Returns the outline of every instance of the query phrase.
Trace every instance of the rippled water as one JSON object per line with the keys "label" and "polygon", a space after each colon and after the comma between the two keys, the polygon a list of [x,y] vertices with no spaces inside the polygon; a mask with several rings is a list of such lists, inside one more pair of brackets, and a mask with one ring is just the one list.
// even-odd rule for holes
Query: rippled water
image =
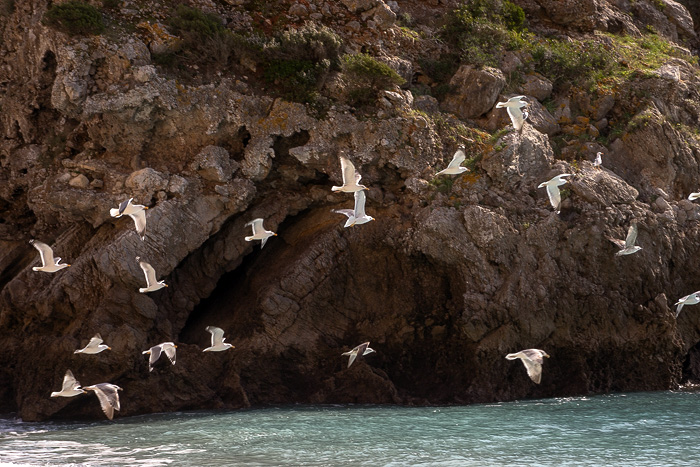
{"label": "rippled water", "polygon": [[372,465],[396,466],[541,465],[700,465],[700,393],[682,392],[656,392],[448,407],[325,406],[315,407],[302,406],[259,409],[223,413],[191,412],[142,416],[92,423],[24,423],[11,419],[0,420],[0,465],[66,465],[217,466],[246,465],[345,466]]}

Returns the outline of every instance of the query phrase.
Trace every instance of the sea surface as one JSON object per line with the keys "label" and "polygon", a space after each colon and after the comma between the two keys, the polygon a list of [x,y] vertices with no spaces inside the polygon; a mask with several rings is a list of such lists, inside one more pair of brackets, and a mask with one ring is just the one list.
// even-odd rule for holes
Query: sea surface
{"label": "sea surface", "polygon": [[671,391],[519,401],[504,403],[441,407],[354,406],[291,406],[227,412],[185,412],[118,418],[114,421],[26,423],[10,418],[0,419],[0,465],[256,466],[480,466],[503,465],[522,466],[601,465],[658,466],[681,465],[700,466],[700,393]]}

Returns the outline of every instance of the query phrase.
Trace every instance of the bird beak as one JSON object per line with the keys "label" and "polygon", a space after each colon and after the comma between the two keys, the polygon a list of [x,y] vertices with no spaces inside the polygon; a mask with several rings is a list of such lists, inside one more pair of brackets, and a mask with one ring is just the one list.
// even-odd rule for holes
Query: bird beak
{"label": "bird beak", "polygon": [[72,265],[71,264],[67,264],[68,267]]}
{"label": "bird beak", "polygon": [[174,344],[174,348],[177,348],[179,346],[175,345]]}
{"label": "bird beak", "polygon": [[108,346],[107,348],[108,350],[112,350],[112,348]]}
{"label": "bird beak", "polygon": [[279,235],[275,233],[274,236],[278,236]]}
{"label": "bird beak", "polygon": [[166,287],[168,287],[168,285],[166,284],[163,285]]}
{"label": "bird beak", "polygon": [[144,210],[145,208],[146,210],[150,208],[146,206],[144,206]]}

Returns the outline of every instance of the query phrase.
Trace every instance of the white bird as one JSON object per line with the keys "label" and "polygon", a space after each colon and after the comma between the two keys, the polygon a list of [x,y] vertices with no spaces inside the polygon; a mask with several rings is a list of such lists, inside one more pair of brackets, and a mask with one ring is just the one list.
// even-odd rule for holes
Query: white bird
{"label": "white bird", "polygon": [[349,217],[344,226],[345,228],[366,223],[376,219],[365,214],[365,203],[366,199],[364,191],[356,191],[354,195],[355,201],[354,209],[348,209],[332,210],[332,212],[343,214]]}
{"label": "white bird", "polygon": [[142,205],[132,204],[133,197],[121,203],[117,209],[114,208],[110,209],[110,216],[117,218],[125,214],[130,216],[134,221],[136,230],[142,240],[145,240],[146,219],[145,215],[145,211],[149,207]]}
{"label": "white bird", "polygon": [[89,343],[82,349],[76,350],[73,352],[76,354],[80,353],[89,354],[96,354],[101,352],[105,350],[111,350],[111,347],[104,344],[102,339],[99,333],[90,339]]}
{"label": "white bird", "polygon": [[139,292],[144,293],[155,291],[160,289],[164,287],[168,287],[163,280],[157,282],[156,273],[153,267],[149,263],[142,261],[137,255],[136,259],[144,273],[147,283],[147,287],[143,288],[139,288]]}
{"label": "white bird", "polygon": [[331,191],[354,192],[361,190],[367,190],[367,187],[360,185],[361,175],[356,171],[354,166],[351,161],[343,156],[340,156],[341,167],[343,186],[333,186]]}
{"label": "white bird", "polygon": [[550,357],[545,351],[538,349],[528,349],[506,355],[507,360],[521,359],[527,371],[528,375],[536,384],[540,384],[541,380],[542,372],[543,357]]}
{"label": "white bird", "polygon": [[267,241],[269,237],[273,236],[277,236],[277,234],[271,231],[266,230],[263,226],[263,218],[258,218],[245,224],[245,226],[252,226],[253,236],[245,236],[245,241],[261,240],[261,249],[263,248]]}
{"label": "white bird", "polygon": [[351,350],[340,355],[345,356],[349,356],[348,367],[349,368],[355,360],[358,355],[366,355],[371,353],[375,351],[369,347],[370,342],[366,342],[357,346]]}
{"label": "white bird", "polygon": [[211,333],[211,346],[203,350],[203,352],[212,351],[224,351],[230,348],[236,348],[231,344],[225,342],[225,338],[223,337],[224,331],[220,328],[213,326],[207,326],[205,330]]}
{"label": "white bird", "polygon": [[176,361],[176,350],[177,346],[172,342],[165,342],[152,347],[148,350],[142,352],[142,354],[146,354],[150,355],[149,362],[149,372],[152,372],[154,363],[160,358],[162,351],[166,355],[172,364],[175,365]]}
{"label": "white bird", "polygon": [[691,201],[695,200],[696,199],[700,198],[700,192],[694,192],[689,195],[687,199]]}
{"label": "white bird", "polygon": [[42,242],[33,239],[28,242],[39,251],[42,263],[42,267],[33,267],[32,271],[39,271],[53,273],[70,266],[71,265],[66,263],[60,264],[61,258],[59,257],[54,257],[52,248]]}
{"label": "white bird", "polygon": [[529,104],[525,101],[520,100],[525,98],[525,96],[516,96],[511,98],[506,102],[500,102],[496,104],[496,108],[506,108],[512,123],[515,130],[520,131],[527,116],[527,112],[520,111],[522,107],[525,107]]}
{"label": "white bird", "polygon": [[552,206],[555,210],[558,215],[560,213],[561,195],[558,187],[568,182],[565,178],[570,176],[573,174],[561,174],[554,177],[548,181],[544,182],[538,185],[538,188],[546,188],[549,199]]}
{"label": "white bird", "polygon": [[460,165],[466,158],[465,152],[463,147],[460,147],[455,153],[452,160],[448,165],[446,169],[444,169],[436,174],[436,176],[446,174],[444,175],[460,174],[468,170],[466,167],[461,167]]}
{"label": "white bird", "polygon": [[686,305],[694,305],[700,303],[700,291],[697,291],[678,300],[678,302],[674,305],[677,305],[677,308],[675,317],[678,317],[682,309]]}
{"label": "white bird", "polygon": [[76,380],[71,371],[67,370],[64,377],[61,391],[56,392],[52,392],[50,397],[73,397],[77,395],[85,393],[85,392],[80,386],[80,382]]}
{"label": "white bird", "polygon": [[600,168],[602,165],[602,159],[603,153],[601,152],[597,152],[596,157],[593,163],[593,166],[600,169]]}
{"label": "white bird", "polygon": [[621,249],[614,255],[619,256],[632,254],[642,249],[641,247],[634,245],[638,234],[638,229],[637,225],[634,221],[630,226],[625,240],[624,241],[617,239],[609,239],[614,243]]}
{"label": "white bird", "polygon": [[122,390],[122,388],[116,385],[108,383],[99,383],[99,384],[84,387],[84,389],[94,391],[100,403],[102,410],[109,420],[113,420],[114,412],[115,410],[120,411],[120,404],[118,391]]}

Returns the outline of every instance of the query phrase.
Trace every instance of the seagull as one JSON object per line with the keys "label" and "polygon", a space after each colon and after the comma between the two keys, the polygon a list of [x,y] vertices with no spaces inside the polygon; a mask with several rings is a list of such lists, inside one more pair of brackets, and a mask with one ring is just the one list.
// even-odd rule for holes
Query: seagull
{"label": "seagull", "polygon": [[232,344],[224,342],[225,338],[223,337],[224,331],[220,328],[213,326],[208,326],[204,329],[211,333],[211,346],[203,350],[203,352],[212,351],[222,351],[226,350],[230,348],[236,348]]}
{"label": "seagull", "polygon": [[82,389],[94,391],[99,400],[102,409],[109,420],[113,420],[114,412],[115,410],[120,411],[120,405],[118,391],[123,389],[116,385],[108,383],[100,383],[98,384],[85,387]]}
{"label": "seagull", "polygon": [[342,186],[333,186],[331,191],[354,192],[361,190],[367,190],[368,188],[363,185],[360,185],[361,175],[357,173],[354,166],[351,161],[343,156],[340,156],[341,168],[343,184]]}
{"label": "seagull", "polygon": [[528,375],[536,384],[540,384],[541,380],[542,372],[543,357],[550,357],[545,351],[538,349],[528,349],[506,355],[507,360],[521,359],[527,371]]}
{"label": "seagull", "polygon": [[637,224],[633,222],[629,227],[626,239],[624,241],[616,239],[609,239],[614,243],[621,249],[614,255],[619,256],[632,254],[642,249],[641,247],[634,245],[638,234],[638,229]]}
{"label": "seagull", "polygon": [[601,152],[597,152],[596,157],[593,163],[593,166],[599,169],[601,168],[602,164],[602,159],[603,153]]}
{"label": "seagull", "polygon": [[71,265],[66,263],[60,264],[61,258],[59,257],[54,257],[52,248],[42,242],[33,239],[28,242],[39,251],[42,263],[42,267],[33,267],[32,271],[39,271],[53,273],[70,266]]}
{"label": "seagull", "polygon": [[252,226],[253,236],[245,236],[245,241],[262,240],[261,245],[261,250],[265,244],[269,237],[273,236],[277,236],[277,234],[271,231],[265,230],[263,226],[263,218],[258,218],[245,224],[245,226]]}
{"label": "seagull", "polygon": [[142,354],[150,354],[149,363],[149,372],[152,372],[154,363],[158,360],[163,351],[173,365],[175,365],[176,361],[176,350],[177,346],[172,342],[165,342],[152,347],[148,350],[142,352]]}
{"label": "seagull", "polygon": [[460,174],[468,170],[466,167],[461,167],[460,165],[466,158],[464,147],[460,147],[455,153],[452,160],[448,165],[447,168],[437,173],[436,176],[446,174],[444,175]]}
{"label": "seagull", "polygon": [[85,393],[85,390],[81,389],[80,384],[75,378],[70,370],[67,370],[64,377],[61,391],[56,392],[52,392],[50,397],[73,397],[77,395]]}
{"label": "seagull", "polygon": [[555,210],[558,215],[560,213],[561,195],[558,187],[566,183],[565,177],[571,176],[573,174],[561,174],[554,177],[548,181],[542,183],[538,185],[538,188],[542,188],[546,187],[549,199],[552,206]]}
{"label": "seagull", "polygon": [[674,305],[677,305],[676,314],[675,316],[677,319],[684,305],[694,305],[700,303],[700,291],[697,291],[678,300],[678,302]]}
{"label": "seagull", "polygon": [[696,199],[700,198],[700,192],[694,192],[689,195],[687,199],[691,201],[695,200]]}
{"label": "seagull", "polygon": [[110,209],[110,216],[117,218],[125,214],[130,216],[134,221],[137,233],[138,233],[142,240],[145,240],[145,232],[146,224],[145,211],[149,207],[142,205],[132,204],[133,197],[119,204],[119,208],[114,208]]}
{"label": "seagull", "polygon": [[332,210],[332,212],[343,214],[349,217],[344,226],[345,228],[363,224],[375,220],[373,217],[366,215],[365,210],[365,205],[366,197],[364,191],[356,191],[354,195],[355,201],[354,209],[350,209]]}
{"label": "seagull", "polygon": [[527,106],[527,102],[520,100],[525,98],[525,96],[516,96],[511,98],[506,102],[500,102],[496,104],[496,108],[506,108],[514,128],[520,132],[524,122],[527,117],[527,110],[524,114],[520,109]]}
{"label": "seagull", "polygon": [[164,287],[168,287],[163,280],[157,282],[155,270],[148,262],[142,261],[137,255],[136,259],[144,273],[147,283],[147,288],[139,288],[139,292],[144,293],[155,291],[160,289]]}
{"label": "seagull", "polygon": [[351,350],[347,352],[340,354],[344,356],[349,356],[348,367],[349,368],[355,360],[358,355],[366,355],[375,352],[374,350],[369,347],[370,342],[366,342],[357,346]]}
{"label": "seagull", "polygon": [[89,354],[96,354],[101,352],[105,350],[112,350],[109,346],[102,344],[103,341],[99,333],[90,339],[89,343],[82,349],[76,350],[73,352],[76,354],[80,353]]}

